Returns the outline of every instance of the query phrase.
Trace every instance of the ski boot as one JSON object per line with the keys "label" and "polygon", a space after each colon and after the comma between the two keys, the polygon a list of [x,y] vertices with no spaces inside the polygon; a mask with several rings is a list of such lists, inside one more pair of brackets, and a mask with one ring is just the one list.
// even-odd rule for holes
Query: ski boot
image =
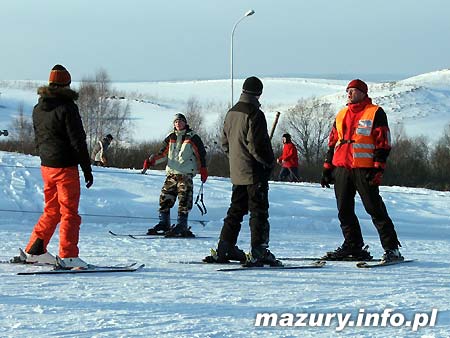
{"label": "ski boot", "polygon": [[56,258],[47,251],[43,240],[39,238],[36,238],[32,245],[24,251],[20,249],[19,259],[25,259],[25,263],[32,264],[43,264],[56,265]]}
{"label": "ski boot", "polygon": [[401,254],[398,248],[394,249],[390,249],[386,250],[385,251],[381,259],[381,263],[387,263],[397,261],[403,261],[404,259],[404,258]]}
{"label": "ski boot", "polygon": [[178,216],[177,224],[173,226],[167,231],[165,232],[164,236],[167,237],[181,237],[192,238],[196,236],[189,230],[191,229],[187,224],[188,218],[188,214],[180,213]]}
{"label": "ski boot", "polygon": [[21,249],[19,247],[19,256],[14,256],[11,260],[10,258],[10,263],[21,264],[26,264],[49,265],[54,265],[56,264],[56,260],[55,256],[54,256],[48,252],[42,253],[44,254],[35,255],[27,253]]}
{"label": "ski boot", "polygon": [[217,249],[211,248],[211,255],[204,258],[202,262],[209,263],[229,263],[231,259],[233,261],[238,261],[242,264],[246,262],[246,255],[243,250],[239,249],[237,245],[233,245],[226,241],[220,240]]}
{"label": "ski boot", "polygon": [[170,213],[168,212],[160,212],[159,215],[159,223],[157,224],[152,228],[148,229],[147,234],[148,235],[163,235],[168,231],[170,230]]}
{"label": "ski boot", "polygon": [[251,249],[253,250],[247,255],[247,261],[241,265],[244,267],[261,267],[265,265],[268,265],[272,267],[277,267],[283,266],[282,262],[276,259],[274,255],[268,250],[266,245],[262,245]]}
{"label": "ski boot", "polygon": [[66,270],[74,269],[78,269],[83,270],[81,269],[86,269],[89,267],[87,263],[83,260],[78,257],[66,258],[57,257],[57,262],[56,264],[58,268]]}
{"label": "ski boot", "polygon": [[345,243],[339,247],[335,250],[327,253],[321,258],[322,260],[337,261],[369,261],[373,258],[368,250],[369,246],[367,245],[363,248],[359,246],[354,246],[348,245]]}
{"label": "ski boot", "polygon": [[189,230],[192,228],[177,224],[178,225],[173,225],[169,230],[165,232],[164,237],[171,238],[169,237],[173,237],[193,238],[196,236]]}

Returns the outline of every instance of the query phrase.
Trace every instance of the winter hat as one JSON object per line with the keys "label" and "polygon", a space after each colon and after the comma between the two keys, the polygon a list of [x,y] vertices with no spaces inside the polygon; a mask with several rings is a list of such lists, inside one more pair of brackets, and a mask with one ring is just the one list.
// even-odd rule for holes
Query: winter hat
{"label": "winter hat", "polygon": [[286,133],[281,136],[287,139],[285,140],[289,142],[291,141],[291,135],[288,133]]}
{"label": "winter hat", "polygon": [[185,116],[181,113],[176,113],[178,114],[175,114],[173,122],[175,123],[176,120],[181,120],[185,122],[187,125],[187,120]]}
{"label": "winter hat", "polygon": [[363,81],[359,79],[358,79],[351,80],[346,89],[347,90],[350,88],[356,88],[363,92],[363,93],[367,94],[368,90],[368,88],[367,84]]}
{"label": "winter hat", "polygon": [[246,93],[256,96],[260,96],[262,94],[263,88],[263,84],[259,78],[253,76],[246,79],[243,84],[243,92]]}
{"label": "winter hat", "polygon": [[61,87],[70,85],[71,81],[71,76],[67,69],[61,65],[57,64],[52,69],[50,73],[49,80],[49,85],[61,86]]}

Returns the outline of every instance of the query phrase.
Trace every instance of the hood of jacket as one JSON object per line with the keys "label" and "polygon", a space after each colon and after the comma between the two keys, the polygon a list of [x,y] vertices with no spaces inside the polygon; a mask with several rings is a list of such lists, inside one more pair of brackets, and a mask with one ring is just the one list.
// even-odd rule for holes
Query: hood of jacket
{"label": "hood of jacket", "polygon": [[73,101],[77,100],[79,96],[78,93],[68,87],[56,87],[44,86],[38,88],[37,92],[40,97],[39,100],[40,107],[45,111],[51,111],[56,107],[61,104],[62,101]]}

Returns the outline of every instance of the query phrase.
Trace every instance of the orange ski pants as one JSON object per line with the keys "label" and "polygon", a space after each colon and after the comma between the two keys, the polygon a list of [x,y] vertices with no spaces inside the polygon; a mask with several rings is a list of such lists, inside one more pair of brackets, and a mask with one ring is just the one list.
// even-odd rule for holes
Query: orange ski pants
{"label": "orange ski pants", "polygon": [[43,241],[45,253],[47,250],[47,246],[56,229],[58,223],[60,223],[59,234],[59,255],[61,258],[78,257],[79,251],[78,246],[81,218],[78,213],[78,209],[80,197],[80,180],[77,166],[64,168],[55,168],[40,166],[44,184],[44,196],[45,202],[44,211],[35,226],[26,249],[27,253],[35,241],[40,238]]}

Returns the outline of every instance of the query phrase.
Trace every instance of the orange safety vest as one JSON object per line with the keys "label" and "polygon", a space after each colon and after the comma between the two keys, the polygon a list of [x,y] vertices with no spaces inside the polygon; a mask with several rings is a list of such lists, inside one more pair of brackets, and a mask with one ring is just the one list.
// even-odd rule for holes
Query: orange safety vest
{"label": "orange safety vest", "polygon": [[344,143],[351,143],[352,159],[352,168],[362,168],[373,167],[374,163],[373,159],[375,146],[375,142],[372,135],[372,131],[375,114],[379,107],[378,105],[369,104],[363,111],[355,127],[351,140],[344,140],[343,123],[348,110],[348,107],[343,108],[336,116],[336,127],[338,134],[339,140],[336,145],[335,148]]}

